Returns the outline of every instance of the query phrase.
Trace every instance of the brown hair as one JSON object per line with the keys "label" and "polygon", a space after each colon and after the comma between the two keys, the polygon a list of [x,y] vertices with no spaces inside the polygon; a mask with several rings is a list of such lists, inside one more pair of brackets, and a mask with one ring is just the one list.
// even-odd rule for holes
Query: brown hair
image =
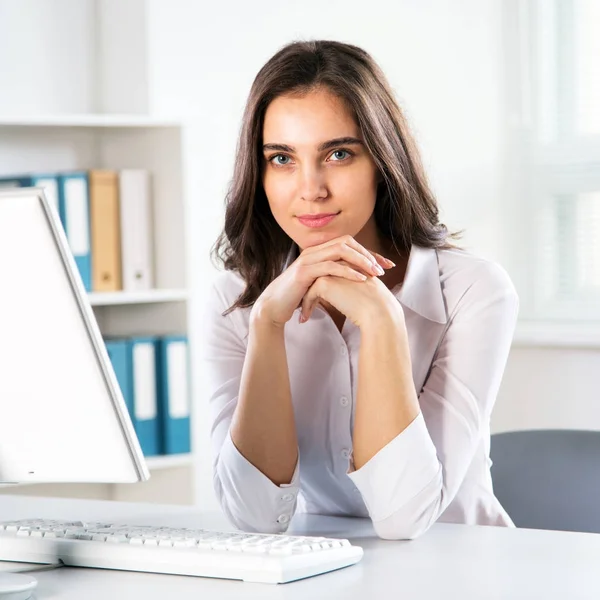
{"label": "brown hair", "polygon": [[439,222],[437,203],[429,187],[416,145],[384,74],[367,52],[356,46],[334,41],[304,41],[291,43],[280,50],[261,68],[253,83],[245,109],[238,145],[233,178],[227,195],[224,229],[212,249],[213,259],[227,270],[236,270],[246,282],[246,289],[225,314],[235,309],[252,306],[263,291],[282,271],[293,242],[273,218],[262,184],[262,171],[264,164],[262,149],[262,131],[266,109],[275,98],[290,93],[306,93],[318,87],[325,87],[344,100],[353,112],[366,146],[382,176],[375,204],[375,220],[381,234],[391,240],[398,252],[408,253],[412,244],[428,248],[451,248],[448,238],[458,237],[459,233],[450,234],[445,226]]}

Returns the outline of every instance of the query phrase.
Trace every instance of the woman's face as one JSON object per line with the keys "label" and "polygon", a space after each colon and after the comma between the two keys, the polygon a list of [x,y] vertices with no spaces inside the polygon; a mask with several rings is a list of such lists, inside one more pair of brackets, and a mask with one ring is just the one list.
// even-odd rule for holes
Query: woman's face
{"label": "woman's face", "polygon": [[358,126],[345,103],[326,89],[321,88],[302,96],[288,95],[277,97],[266,109],[263,132],[263,185],[273,216],[282,229],[303,249],[349,234],[368,247],[373,245],[376,230],[373,212],[376,199],[378,171],[365,146]]}

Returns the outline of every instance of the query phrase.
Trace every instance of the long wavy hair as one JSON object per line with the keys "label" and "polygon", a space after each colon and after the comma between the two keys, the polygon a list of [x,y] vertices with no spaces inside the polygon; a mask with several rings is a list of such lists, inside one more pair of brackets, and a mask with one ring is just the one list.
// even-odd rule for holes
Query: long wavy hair
{"label": "long wavy hair", "polygon": [[233,177],[227,194],[224,228],[212,249],[212,258],[216,265],[238,272],[247,284],[245,290],[226,312],[252,306],[263,291],[282,272],[293,243],[273,217],[262,183],[264,165],[262,132],[266,109],[275,98],[287,94],[303,94],[323,86],[345,101],[352,110],[365,144],[383,178],[376,192],[375,221],[380,234],[391,241],[397,252],[407,254],[413,244],[428,248],[456,248],[448,239],[459,237],[461,232],[451,233],[440,223],[437,202],[429,186],[416,144],[385,76],[371,56],[360,47],[335,41],[302,41],[288,44],[276,53],[261,69],[253,82],[244,112],[238,144]]}

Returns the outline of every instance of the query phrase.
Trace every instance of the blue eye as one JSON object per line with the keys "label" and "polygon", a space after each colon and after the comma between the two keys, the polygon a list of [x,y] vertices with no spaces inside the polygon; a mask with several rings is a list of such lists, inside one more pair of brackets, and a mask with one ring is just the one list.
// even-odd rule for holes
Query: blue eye
{"label": "blue eye", "polygon": [[[340,161],[344,160],[351,155],[349,151],[345,150],[337,150],[332,153],[331,157],[336,161]],[[341,154],[342,156],[339,155]]]}
{"label": "blue eye", "polygon": [[[282,166],[289,164],[290,158],[285,155],[280,154],[273,156],[270,160],[271,163],[272,161],[275,165]],[[278,159],[283,159],[283,161],[279,161]]]}

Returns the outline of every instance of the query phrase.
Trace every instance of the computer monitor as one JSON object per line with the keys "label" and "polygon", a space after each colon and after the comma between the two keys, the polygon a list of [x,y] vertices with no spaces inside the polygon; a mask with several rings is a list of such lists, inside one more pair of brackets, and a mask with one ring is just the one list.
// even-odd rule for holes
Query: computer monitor
{"label": "computer monitor", "polygon": [[100,332],[56,209],[38,188],[22,188],[0,191],[0,483],[79,482],[112,483],[140,482],[149,479],[149,473]]}

